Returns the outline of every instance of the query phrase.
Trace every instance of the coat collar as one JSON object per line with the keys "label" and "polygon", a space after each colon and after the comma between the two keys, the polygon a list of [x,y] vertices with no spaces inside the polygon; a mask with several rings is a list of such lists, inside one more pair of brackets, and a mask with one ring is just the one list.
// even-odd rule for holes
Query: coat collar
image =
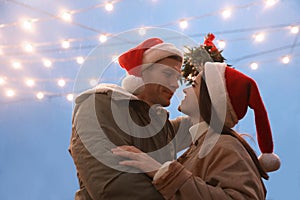
{"label": "coat collar", "polygon": [[139,99],[134,95],[128,92],[123,88],[115,84],[107,84],[103,83],[98,85],[93,88],[87,90],[78,95],[75,100],[75,103],[79,103],[86,99],[86,98],[92,94],[99,93],[106,93],[110,91],[112,92],[112,98],[115,100],[127,100],[131,99],[135,100]]}
{"label": "coat collar", "polygon": [[189,131],[191,135],[193,144],[205,133],[207,132],[209,126],[208,125],[206,122],[201,122],[196,124],[191,127],[190,127]]}

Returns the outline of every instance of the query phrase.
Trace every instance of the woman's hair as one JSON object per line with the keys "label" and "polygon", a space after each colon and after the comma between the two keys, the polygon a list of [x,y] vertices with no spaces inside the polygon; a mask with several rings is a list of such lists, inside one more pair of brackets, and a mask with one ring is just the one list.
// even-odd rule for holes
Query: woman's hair
{"label": "woman's hair", "polygon": [[[199,97],[199,106],[200,114],[204,121],[208,124],[209,124],[212,129],[217,130],[215,125],[219,125],[221,122],[219,118],[217,117],[214,117],[214,123],[210,123],[212,114],[214,114],[214,116],[216,116],[216,112],[214,107],[212,107],[211,100],[209,95],[208,90],[204,77],[204,72],[201,78],[200,90]],[[246,141],[236,132],[232,129],[227,127],[222,124],[223,129],[222,130],[221,134],[227,135],[231,135],[232,136],[241,142],[241,143],[247,151],[255,164],[260,174],[264,179],[268,179],[269,178],[267,174],[263,169],[260,164],[254,151]]]}

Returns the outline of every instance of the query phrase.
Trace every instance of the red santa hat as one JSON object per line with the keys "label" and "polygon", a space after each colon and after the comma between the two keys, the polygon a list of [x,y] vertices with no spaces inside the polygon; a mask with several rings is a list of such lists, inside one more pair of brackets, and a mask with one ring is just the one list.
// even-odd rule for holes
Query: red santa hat
{"label": "red santa hat", "polygon": [[181,57],[183,61],[183,52],[174,45],[170,43],[166,43],[159,38],[151,38],[144,41],[135,47],[127,51],[120,55],[118,59],[120,66],[126,70],[128,74],[122,81],[122,87],[128,91],[132,93],[139,87],[144,84],[141,78],[143,70],[160,60],[165,58],[171,56],[175,55]]}
{"label": "red santa hat", "polygon": [[[232,128],[240,120],[244,117],[249,106],[254,111],[257,136],[259,147],[262,153],[259,157],[259,161],[264,170],[268,172],[277,170],[280,166],[280,160],[278,156],[273,153],[273,141],[268,115],[256,83],[253,79],[238,71],[228,66],[224,63],[215,63],[207,62],[204,67],[204,74],[208,89],[210,95],[214,94],[212,98],[218,99],[222,99],[222,95],[225,95],[227,100],[226,104],[227,104],[225,120],[225,126]],[[212,100],[212,104],[218,111],[218,106],[222,106],[222,103]],[[220,80],[224,86],[223,91],[218,83]]]}

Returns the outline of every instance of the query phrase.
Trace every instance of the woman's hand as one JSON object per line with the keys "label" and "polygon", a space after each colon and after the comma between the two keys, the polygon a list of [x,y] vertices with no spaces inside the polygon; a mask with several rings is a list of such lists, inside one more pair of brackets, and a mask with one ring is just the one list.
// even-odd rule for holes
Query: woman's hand
{"label": "woman's hand", "polygon": [[149,176],[153,178],[156,172],[161,166],[161,164],[150,156],[137,148],[133,146],[121,146],[114,148],[111,150],[114,155],[116,155],[131,159],[132,160],[127,160],[119,162],[120,165],[130,166],[135,167],[143,171]]}

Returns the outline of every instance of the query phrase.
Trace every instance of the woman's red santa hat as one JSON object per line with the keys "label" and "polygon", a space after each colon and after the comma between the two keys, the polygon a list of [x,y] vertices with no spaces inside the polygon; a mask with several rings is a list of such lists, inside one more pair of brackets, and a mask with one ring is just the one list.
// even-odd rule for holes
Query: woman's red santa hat
{"label": "woman's red santa hat", "polygon": [[118,59],[120,66],[126,70],[128,74],[122,81],[122,87],[128,91],[132,93],[137,89],[143,85],[143,81],[141,77],[143,71],[154,63],[158,62],[158,61],[173,55],[179,56],[183,59],[183,52],[174,45],[170,43],[166,43],[159,38],[151,38],[144,41],[135,47],[127,51],[120,55]]}
{"label": "woman's red santa hat", "polygon": [[[279,169],[280,165],[279,157],[273,153],[273,141],[268,115],[256,83],[253,79],[234,69],[228,66],[224,63],[215,63],[207,62],[204,67],[204,73],[207,86],[210,95],[214,94],[213,98],[218,99],[222,99],[222,96],[226,95],[227,103],[226,101],[227,110],[224,125],[230,128],[234,127],[245,115],[249,106],[254,111],[257,136],[259,147],[262,153],[259,157],[259,161],[261,165],[266,172],[270,172]],[[225,88],[225,94],[221,92],[217,91],[220,87],[219,81],[221,81]],[[216,102],[213,106],[218,110],[218,106],[225,105],[212,100],[212,103]],[[218,85],[218,87],[214,86]]]}
{"label": "woman's red santa hat", "polygon": [[[280,160],[278,156],[273,153],[273,143],[272,134],[268,117],[267,112],[256,83],[253,79],[238,71],[230,67],[225,62],[224,64],[225,59],[221,54],[222,52],[217,49],[213,42],[215,38],[214,34],[209,33],[205,39],[204,44],[192,50],[197,53],[195,54],[187,53],[185,57],[185,63],[183,67],[183,75],[188,81],[192,81],[190,75],[194,78],[202,69],[212,103],[215,108],[216,112],[219,112],[219,117],[224,115],[224,125],[230,128],[234,127],[245,115],[249,106],[254,111],[257,136],[259,147],[262,153],[258,159],[261,165],[266,172],[270,172],[279,169],[280,165]],[[198,52],[207,52],[214,62],[212,62],[205,58],[204,54]],[[201,60],[200,66],[195,66],[193,65]],[[223,106],[226,106],[225,113]],[[219,87],[223,85],[225,87]],[[226,101],[224,105],[224,100]]]}
{"label": "woman's red santa hat", "polygon": [[270,172],[279,169],[280,165],[280,160],[278,156],[273,153],[273,139],[267,112],[255,81],[251,78],[240,72],[230,67],[225,62],[226,59],[222,56],[222,52],[217,49],[213,42],[215,36],[210,32],[205,38],[204,44],[194,48],[185,54],[184,63],[182,73],[185,79],[191,82],[195,76],[197,76],[200,71],[203,73],[211,100],[216,112],[219,112],[218,117],[224,116],[224,125],[230,128],[234,127],[246,114],[249,107],[254,110],[257,138],[261,154],[258,159],[261,165],[266,172]]}

